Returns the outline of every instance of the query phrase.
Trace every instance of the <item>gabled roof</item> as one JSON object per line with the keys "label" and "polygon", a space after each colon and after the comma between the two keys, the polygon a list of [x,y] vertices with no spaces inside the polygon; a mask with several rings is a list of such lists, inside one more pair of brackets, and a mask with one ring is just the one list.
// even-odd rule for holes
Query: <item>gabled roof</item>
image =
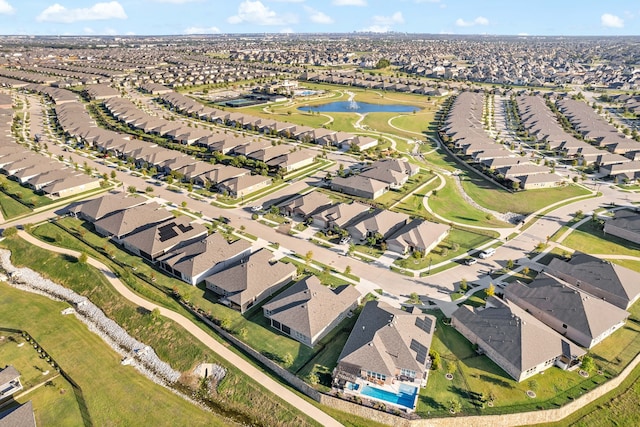
{"label": "gabled roof", "polygon": [[36,427],[36,423],[32,404],[32,400],[9,410],[0,412],[0,427]]}
{"label": "gabled roof", "polygon": [[509,284],[505,289],[505,298],[517,304],[520,299],[573,328],[592,339],[596,338],[615,325],[626,319],[630,315],[626,311],[603,300],[589,295],[576,289],[545,273],[541,273],[533,282],[527,285],[519,281]]}
{"label": "gabled roof", "polygon": [[268,317],[290,327],[304,335],[312,338],[322,331],[341,314],[355,303],[361,295],[352,285],[346,285],[333,289],[323,285],[316,276],[308,276],[293,285],[263,306],[264,310],[271,312]]}
{"label": "gabled roof", "polygon": [[219,233],[213,233],[205,238],[173,250],[162,256],[158,260],[172,267],[173,269],[190,277],[196,276],[206,271],[217,264],[233,257],[247,250],[251,247],[250,243],[243,239],[239,239],[230,243]]}
{"label": "gabled roof", "polygon": [[573,344],[532,316],[514,304],[495,298],[490,298],[485,308],[476,308],[472,309],[464,304],[452,314],[452,318],[465,327],[487,346],[505,359],[521,372],[564,354],[562,349],[568,349],[571,354],[566,356],[579,356],[585,353],[582,349]]}
{"label": "gabled roof", "polygon": [[360,203],[354,202],[349,204],[345,203],[341,203],[334,205],[326,210],[313,216],[318,216],[326,221],[335,223],[335,226],[342,227],[359,215],[368,211],[371,207]]}
{"label": "gabled roof", "polygon": [[550,262],[548,270],[552,273],[556,271],[570,276],[579,281],[583,282],[628,301],[634,301],[640,292],[640,274],[634,271],[590,255],[579,252],[575,252],[569,261],[565,261],[555,258]]}
{"label": "gabled roof", "polygon": [[94,199],[85,201],[69,210],[76,214],[82,213],[93,221],[104,217],[112,213],[138,205],[143,204],[146,200],[145,198],[132,196],[128,197],[125,192],[108,194]]}
{"label": "gabled roof", "polygon": [[375,301],[370,301],[364,307],[339,357],[338,362],[360,367],[362,369],[393,376],[399,368],[414,370],[418,373],[424,372],[432,339],[436,321],[433,316],[405,311],[392,307],[385,302]]}
{"label": "gabled roof", "polygon": [[615,212],[614,218],[606,221],[605,226],[613,226],[632,232],[636,233],[640,233],[640,213],[628,210],[620,210]]}
{"label": "gabled roof", "polygon": [[284,205],[283,207],[292,211],[294,210],[299,212],[306,217],[306,216],[310,216],[327,208],[332,204],[332,200],[325,194],[317,191],[314,191],[298,197]]}
{"label": "gabled roof", "polygon": [[120,211],[96,221],[95,225],[105,230],[111,235],[122,236],[149,226],[156,223],[170,219],[174,216],[167,210],[157,203],[153,202],[136,206]]}
{"label": "gabled roof", "polygon": [[268,250],[263,248],[253,253],[242,263],[206,277],[205,280],[208,284],[214,285],[228,293],[227,299],[241,306],[266,290],[287,276],[295,274],[297,268],[292,264],[285,264],[279,261],[272,263],[273,254]]}
{"label": "gabled roof", "polygon": [[348,190],[365,191],[373,194],[387,187],[387,183],[359,175],[355,175],[347,177],[335,177],[332,181],[332,189],[335,187],[340,187]]}
{"label": "gabled roof", "polygon": [[0,370],[0,385],[3,385],[19,377],[20,375],[19,371],[12,366],[8,365],[4,369]]}
{"label": "gabled roof", "polygon": [[409,216],[402,213],[385,210],[378,210],[367,216],[358,222],[347,228],[350,230],[357,230],[360,234],[365,235],[369,232],[382,234],[386,240],[389,236],[389,232],[400,224],[404,225],[409,220]]}
{"label": "gabled roof", "polygon": [[193,222],[189,216],[181,216],[151,226],[128,236],[124,240],[125,243],[134,247],[147,254],[152,256],[170,249],[183,242],[188,241],[197,237],[206,235],[207,229],[204,225]]}
{"label": "gabled roof", "polygon": [[390,244],[394,243],[404,247],[425,248],[429,247],[432,243],[440,238],[443,234],[448,232],[451,227],[448,225],[432,222],[420,220],[414,220],[407,224],[389,238],[387,243]]}

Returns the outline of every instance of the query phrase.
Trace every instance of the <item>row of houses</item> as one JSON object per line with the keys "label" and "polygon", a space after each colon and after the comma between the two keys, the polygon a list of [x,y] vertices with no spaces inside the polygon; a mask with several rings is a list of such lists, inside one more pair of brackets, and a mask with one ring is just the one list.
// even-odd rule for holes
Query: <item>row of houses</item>
{"label": "row of houses", "polygon": [[586,350],[600,343],[623,326],[629,314],[626,310],[640,298],[640,274],[620,266],[584,253],[576,252],[569,261],[555,258],[537,278],[528,284],[517,281],[505,286],[503,299],[490,298],[485,307],[473,308],[462,306],[452,314],[452,325],[471,342],[478,346],[478,351],[485,354],[517,381],[522,381],[553,366],[565,369],[577,366]]}
{"label": "row of houses", "polygon": [[453,145],[457,154],[464,156],[474,162],[482,165],[483,169],[489,173],[493,174],[510,183],[512,187],[525,190],[529,189],[553,187],[562,183],[562,177],[552,173],[549,168],[537,165],[498,144],[486,133],[483,127],[484,107],[485,97],[484,93],[468,92],[462,92],[455,98],[440,132],[444,139]]}
{"label": "row of houses", "polygon": [[295,198],[281,205],[280,209],[282,213],[302,221],[311,222],[314,226],[337,233],[344,230],[357,242],[362,242],[371,237],[379,237],[386,242],[388,250],[401,255],[417,251],[426,254],[436,247],[448,234],[450,226],[418,219],[411,221],[409,216],[405,214],[381,209],[372,209],[368,206],[357,202],[349,203],[334,203],[326,194],[316,191]]}
{"label": "row of houses", "polygon": [[[324,146],[348,147],[353,146],[362,151],[372,148],[378,144],[378,140],[367,136],[350,134],[350,133],[287,123],[274,120],[261,118],[238,112],[229,112],[206,106],[184,95],[172,91],[158,95],[158,99],[178,112],[209,122],[234,128],[255,131],[271,136],[278,136],[306,143],[313,143]],[[142,85],[143,89],[147,86]]]}

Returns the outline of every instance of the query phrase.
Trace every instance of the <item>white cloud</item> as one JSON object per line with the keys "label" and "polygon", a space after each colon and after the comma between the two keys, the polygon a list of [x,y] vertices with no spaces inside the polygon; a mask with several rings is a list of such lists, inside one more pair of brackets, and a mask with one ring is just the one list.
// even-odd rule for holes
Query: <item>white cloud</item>
{"label": "white cloud", "polygon": [[199,2],[203,0],[149,0],[151,1],[159,3],[164,3],[179,4],[183,4],[193,2]]}
{"label": "white cloud", "polygon": [[379,33],[382,32],[386,32],[390,31],[393,25],[397,24],[401,24],[405,22],[402,13],[399,11],[390,16],[374,16],[372,19],[372,25],[362,31]]}
{"label": "white cloud", "polygon": [[259,0],[254,1],[246,0],[239,5],[237,15],[231,16],[226,20],[232,24],[249,23],[259,25],[285,25],[297,22],[297,18],[293,15],[290,14],[280,15],[266,6]]}
{"label": "white cloud", "polygon": [[332,0],[332,4],[336,6],[367,6],[367,1],[365,0]]}
{"label": "white cloud", "polygon": [[271,0],[272,2],[289,3],[301,3],[306,1],[304,0]]}
{"label": "white cloud", "polygon": [[127,15],[118,1],[110,1],[112,2],[97,3],[90,7],[86,8],[81,8],[69,9],[57,3],[48,7],[39,14],[36,18],[37,21],[42,22],[73,23],[73,22],[115,19],[127,19]]}
{"label": "white cloud", "polygon": [[0,14],[12,14],[15,12],[15,8],[14,8],[5,0],[0,0]]}
{"label": "white cloud", "polygon": [[624,20],[621,18],[615,15],[607,13],[606,13],[601,16],[601,25],[605,27],[614,28],[623,28],[624,26]]}
{"label": "white cloud", "polygon": [[415,3],[440,3],[441,0],[415,0]]}
{"label": "white cloud", "polygon": [[488,25],[489,23],[488,19],[481,16],[477,16],[473,21],[466,21],[461,18],[460,18],[455,21],[455,25],[461,27],[472,27],[478,25]]}
{"label": "white cloud", "polygon": [[311,21],[315,23],[322,24],[330,24],[334,23],[334,19],[329,16],[323,12],[317,10],[307,6],[303,7],[307,12]]}
{"label": "white cloud", "polygon": [[195,27],[190,27],[184,30],[184,34],[190,35],[191,34],[216,34],[220,33],[220,29],[216,27],[212,26],[213,27],[197,27],[193,26]]}

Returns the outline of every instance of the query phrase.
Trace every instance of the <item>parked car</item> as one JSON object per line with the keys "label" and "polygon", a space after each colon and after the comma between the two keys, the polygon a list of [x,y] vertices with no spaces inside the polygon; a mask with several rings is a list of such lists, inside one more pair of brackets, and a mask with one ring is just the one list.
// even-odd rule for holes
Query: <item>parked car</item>
{"label": "parked car", "polygon": [[341,245],[349,243],[351,240],[351,236],[344,236],[346,237],[341,238],[339,242]]}
{"label": "parked car", "polygon": [[490,257],[495,254],[496,251],[495,248],[490,248],[483,250],[479,255],[480,258],[485,259],[489,258]]}
{"label": "parked car", "polygon": [[464,260],[464,264],[469,266],[477,263],[478,262],[476,258],[469,257]]}
{"label": "parked car", "polygon": [[261,205],[255,205],[257,206],[253,206],[251,209],[252,212],[259,212],[263,210],[263,206]]}

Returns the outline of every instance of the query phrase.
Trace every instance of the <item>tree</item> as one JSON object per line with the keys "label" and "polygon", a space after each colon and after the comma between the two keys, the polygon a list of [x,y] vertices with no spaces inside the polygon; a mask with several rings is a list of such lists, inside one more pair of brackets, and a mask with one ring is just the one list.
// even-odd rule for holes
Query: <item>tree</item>
{"label": "tree", "polygon": [[584,371],[590,372],[594,370],[595,368],[595,363],[593,357],[589,355],[585,355],[582,360],[581,367]]}
{"label": "tree", "polygon": [[459,290],[463,292],[466,292],[468,288],[468,283],[466,279],[464,278],[462,278],[459,285]]}
{"label": "tree", "polygon": [[515,264],[513,260],[511,259],[509,259],[506,263],[506,268],[510,270],[513,269]]}
{"label": "tree", "polygon": [[128,186],[127,188],[127,192],[131,194],[135,194],[137,192],[137,188],[134,186]]}
{"label": "tree", "polygon": [[526,267],[523,267],[522,272],[525,276],[528,276],[530,272],[530,268],[528,266],[524,266]]}
{"label": "tree", "polygon": [[312,251],[308,251],[305,255],[304,258],[306,267],[309,268],[311,262],[313,257],[313,253]]}
{"label": "tree", "polygon": [[285,367],[289,367],[293,364],[294,360],[293,355],[292,357],[291,353],[287,352],[288,353],[285,353],[282,359],[282,362]]}
{"label": "tree", "polygon": [[307,382],[313,385],[317,385],[319,381],[319,380],[318,376],[314,373],[312,371],[307,377]]}
{"label": "tree", "polygon": [[456,363],[452,361],[448,361],[446,367],[447,373],[452,375],[456,372],[457,368]]}
{"label": "tree", "polygon": [[349,275],[351,272],[351,268],[348,264],[345,268],[344,273],[345,275]]}
{"label": "tree", "polygon": [[151,316],[154,321],[158,319],[160,315],[160,309],[157,307],[153,309],[150,314],[151,314]]}
{"label": "tree", "polygon": [[429,356],[431,360],[431,369],[434,370],[438,370],[441,366],[441,357],[439,353],[435,350],[431,349],[429,352]]}
{"label": "tree", "polygon": [[377,63],[375,66],[376,69],[381,69],[389,67],[391,63],[390,62],[389,60],[385,58],[381,58]]}
{"label": "tree", "polygon": [[2,236],[5,237],[15,236],[16,235],[18,231],[16,227],[8,227],[2,231]]}
{"label": "tree", "polygon": [[460,412],[462,408],[462,406],[461,402],[457,399],[449,399],[448,404],[450,412],[454,414]]}
{"label": "tree", "polygon": [[495,295],[495,287],[493,283],[490,283],[487,289],[486,288],[486,293],[487,297],[491,297]]}
{"label": "tree", "polygon": [[528,387],[530,390],[535,392],[538,388],[539,386],[538,382],[534,379],[533,379],[528,382]]}
{"label": "tree", "polygon": [[418,304],[420,303],[420,299],[418,294],[416,293],[418,292],[412,292],[410,295],[409,299],[412,304]]}
{"label": "tree", "polygon": [[78,262],[82,264],[86,264],[88,257],[86,253],[82,252],[78,257]]}
{"label": "tree", "polygon": [[111,179],[115,179],[117,175],[115,170],[112,170],[110,174]]}

